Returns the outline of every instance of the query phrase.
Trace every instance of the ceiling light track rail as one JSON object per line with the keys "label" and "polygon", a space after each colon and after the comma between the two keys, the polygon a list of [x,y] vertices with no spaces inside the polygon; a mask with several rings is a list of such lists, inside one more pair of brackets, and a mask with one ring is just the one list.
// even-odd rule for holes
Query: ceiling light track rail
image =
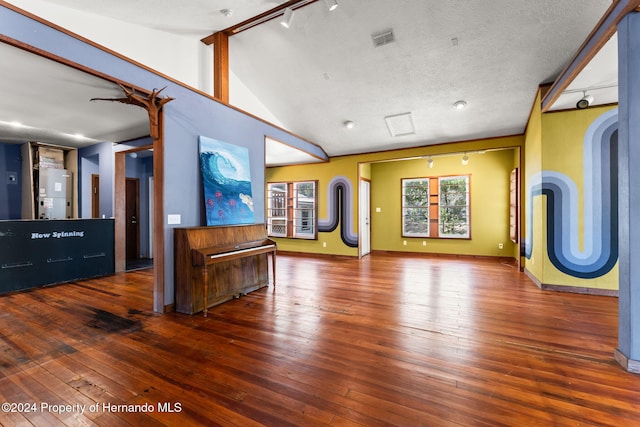
{"label": "ceiling light track rail", "polygon": [[[313,3],[319,0],[291,0],[286,2],[265,12],[226,29],[220,31],[228,36],[234,35],[282,16],[284,15],[286,9],[295,10]],[[200,41],[208,45],[213,43],[212,36],[207,36]]]}

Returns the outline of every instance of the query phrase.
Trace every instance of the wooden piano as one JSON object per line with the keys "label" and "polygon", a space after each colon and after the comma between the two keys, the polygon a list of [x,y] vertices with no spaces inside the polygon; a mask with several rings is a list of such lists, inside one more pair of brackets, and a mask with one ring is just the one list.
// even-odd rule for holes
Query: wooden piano
{"label": "wooden piano", "polygon": [[268,285],[269,281],[268,254],[272,255],[273,282],[275,286],[276,262],[276,243],[267,237],[265,224],[176,228],[174,232],[176,312],[192,314],[202,311],[206,317],[208,308]]}

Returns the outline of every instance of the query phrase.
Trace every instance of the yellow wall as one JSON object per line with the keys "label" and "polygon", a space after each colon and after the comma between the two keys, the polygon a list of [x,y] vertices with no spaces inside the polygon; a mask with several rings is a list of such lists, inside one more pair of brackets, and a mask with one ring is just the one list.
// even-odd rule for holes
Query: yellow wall
{"label": "yellow wall", "polygon": [[533,250],[530,258],[524,261],[525,269],[543,285],[568,286],[581,288],[618,289],[618,270],[617,265],[608,273],[600,277],[592,279],[584,279],[571,276],[560,271],[552,264],[548,256],[546,235],[547,231],[546,197],[538,196],[531,200],[526,189],[530,188],[533,176],[543,171],[551,171],[563,174],[575,183],[579,196],[578,205],[578,226],[581,244],[584,238],[584,221],[583,200],[584,188],[583,149],[585,133],[594,120],[605,112],[616,107],[610,106],[558,112],[542,113],[540,106],[540,94],[539,92],[525,133],[525,151],[524,161],[525,177],[523,197],[524,218],[522,236],[531,232],[525,229],[532,214],[533,228]]}
{"label": "yellow wall", "polygon": [[[357,231],[357,200],[358,166],[357,161],[350,157],[338,157],[332,159],[327,163],[268,168],[266,172],[266,182],[318,180],[318,217],[322,219],[328,217],[327,207],[328,193],[328,183],[336,176],[344,176],[351,181],[353,193],[352,202],[356,208],[353,211],[353,222],[356,227],[353,231]],[[350,248],[343,243],[340,237],[340,227],[329,233],[318,233],[318,240],[310,240],[283,238],[275,238],[279,250],[301,252],[357,256],[358,248]]]}
{"label": "yellow wall", "polygon": [[538,91],[525,133],[524,168],[524,190],[521,198],[524,212],[522,224],[521,236],[525,236],[530,234],[530,230],[527,230],[529,212],[533,212],[533,227],[536,232],[532,237],[533,243],[533,251],[532,256],[524,261],[524,266],[538,281],[542,282],[544,265],[543,259],[546,258],[546,242],[543,238],[543,234],[537,231],[542,229],[542,225],[543,209],[541,197],[538,197],[533,200],[533,208],[529,207],[531,200],[528,194],[527,190],[531,185],[532,177],[542,171],[542,125],[541,96],[540,91]]}
{"label": "yellow wall", "polygon": [[[515,246],[509,238],[509,188],[510,174],[513,167],[514,149],[508,149],[497,151],[489,151],[483,154],[475,153],[468,154],[470,161],[465,167],[461,163],[462,154],[434,158],[434,166],[430,170],[425,159],[396,162],[376,163],[372,164],[371,197],[372,208],[371,219],[372,250],[376,250],[495,256],[513,256]],[[471,227],[471,239],[408,238],[402,237],[401,224],[401,178],[449,176],[450,175],[470,175]],[[503,248],[499,250],[498,243],[503,243]]]}
{"label": "yellow wall", "polygon": [[[350,180],[353,192],[352,197],[354,232],[357,232],[358,198],[358,173],[364,178],[371,179],[371,188],[372,198],[377,186],[374,171],[376,162],[404,159],[414,157],[487,149],[520,147],[525,139],[521,135],[511,137],[495,138],[450,144],[445,144],[407,149],[348,156],[334,157],[327,163],[267,168],[266,175],[266,182],[313,180],[318,180],[318,217],[322,219],[327,218],[327,186],[334,177],[343,176]],[[317,241],[281,238],[277,239],[279,250],[340,255],[358,256],[358,249],[348,247],[341,242],[339,228],[330,233],[319,233]],[[479,250],[478,255],[492,254],[508,256],[513,253],[508,236],[508,225],[505,229],[506,237],[500,237],[506,248],[499,252],[496,246],[498,242],[494,236],[488,236],[484,244],[480,243],[485,237],[482,222],[477,227],[472,223],[473,243],[457,241],[447,243],[441,242],[439,247],[447,253],[466,254]],[[506,150],[499,158],[500,168],[511,170],[513,163],[507,168],[504,156],[513,156],[513,150]],[[480,167],[480,162],[474,166],[475,159],[489,154],[489,158],[494,158],[493,154],[488,153],[483,155],[471,154],[470,170]],[[475,198],[483,195],[484,188],[476,190],[473,186],[472,191],[480,194],[472,194],[472,216],[476,203]],[[504,198],[508,204],[508,172],[505,187],[495,191],[506,194]],[[402,170],[406,161],[389,163]],[[373,240],[378,238],[372,228],[372,249],[376,250]],[[444,164],[445,157],[437,157],[436,163]],[[413,251],[423,248],[407,247],[402,250]],[[399,197],[396,211],[399,216]],[[401,183],[397,180],[398,191]],[[372,200],[372,210],[376,209]],[[426,165],[426,160],[422,160],[422,164]],[[397,226],[400,227],[399,219]]]}
{"label": "yellow wall", "polygon": [[[584,184],[583,151],[584,137],[587,130],[597,117],[615,107],[609,106],[605,107],[594,107],[583,110],[575,110],[542,114],[542,159],[543,169],[560,172],[570,178],[575,184],[578,191],[578,228],[580,237],[581,249],[584,238],[584,215],[583,206]],[[588,279],[577,278],[566,274],[556,269],[546,255],[544,259],[543,275],[541,282],[545,284],[604,289],[618,289],[618,269],[617,265],[608,273],[598,278]],[[543,211],[541,217],[543,224],[544,236],[546,236],[546,211]],[[546,254],[546,240],[542,238],[545,254]]]}

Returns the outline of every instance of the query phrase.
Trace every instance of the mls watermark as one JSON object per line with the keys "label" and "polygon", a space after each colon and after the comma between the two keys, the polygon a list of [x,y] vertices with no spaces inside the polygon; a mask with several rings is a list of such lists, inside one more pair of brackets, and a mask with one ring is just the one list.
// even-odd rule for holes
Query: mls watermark
{"label": "mls watermark", "polygon": [[1,406],[1,411],[5,413],[28,413],[43,412],[59,414],[72,413],[78,413],[83,415],[87,413],[177,413],[182,412],[183,407],[181,402],[168,402],[133,404],[112,403],[108,402],[96,403],[88,405],[84,404],[57,404],[46,402],[4,402]]}

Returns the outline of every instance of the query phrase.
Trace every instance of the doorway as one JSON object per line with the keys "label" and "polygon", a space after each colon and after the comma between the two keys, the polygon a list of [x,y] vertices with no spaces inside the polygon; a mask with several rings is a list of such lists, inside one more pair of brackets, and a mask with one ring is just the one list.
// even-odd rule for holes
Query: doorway
{"label": "doorway", "polygon": [[366,179],[361,179],[359,187],[359,230],[360,240],[359,244],[360,252],[360,257],[366,256],[371,252],[370,233],[371,228],[370,221],[370,181]]}
{"label": "doorway", "polygon": [[126,199],[125,203],[126,219],[126,259],[128,263],[139,259],[140,255],[140,243],[139,215],[140,210],[139,203],[139,179],[135,178],[126,178]]}
{"label": "doorway", "polygon": [[99,191],[100,187],[100,183],[99,174],[91,174],[91,206],[92,218],[100,218],[100,195]]}

